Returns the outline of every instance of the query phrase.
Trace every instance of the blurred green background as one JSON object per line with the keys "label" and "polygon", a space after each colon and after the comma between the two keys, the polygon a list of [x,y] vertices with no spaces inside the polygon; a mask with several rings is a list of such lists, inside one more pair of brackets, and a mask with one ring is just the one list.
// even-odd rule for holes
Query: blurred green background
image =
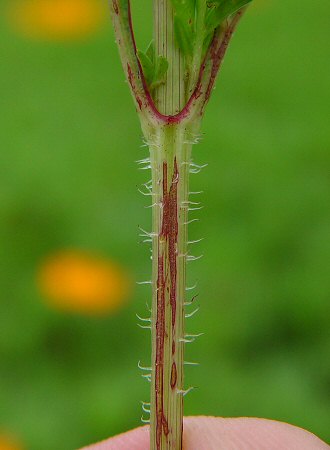
{"label": "blurred green background", "polygon": [[[186,324],[190,332],[205,332],[204,336],[187,348],[187,359],[202,363],[198,368],[187,368],[186,383],[199,388],[186,397],[185,415],[255,416],[287,421],[318,434],[322,439],[330,441],[330,367],[329,348],[330,246],[329,57],[328,50],[330,9],[328,0],[255,0],[234,38],[204,122],[202,143],[194,148],[195,162],[210,164],[200,175],[192,177],[192,190],[203,190],[204,209],[195,216],[202,220],[191,226],[190,238],[206,237],[194,250],[205,258],[188,266],[190,283],[198,280],[200,312]],[[129,92],[125,84],[105,3],[104,17],[94,31],[79,38],[63,39],[31,36],[17,25],[7,9],[14,3],[2,0],[0,8],[1,99],[0,107],[0,433],[14,434],[26,450],[72,450],[139,425],[141,400],[149,399],[149,387],[137,371],[137,359],[149,365],[149,335],[136,327],[136,312],[144,316],[149,290],[144,286],[135,287],[129,301],[117,312],[96,317],[73,312],[66,313],[51,307],[41,294],[35,277],[43,260],[61,249],[71,248],[94,253],[120,264],[137,280],[150,278],[149,248],[138,244],[138,225],[150,229],[150,210],[143,209],[147,201],[137,192],[137,186],[147,180],[144,172],[138,171],[134,161],[147,155]],[[151,36],[145,21],[151,16],[150,1],[133,2],[139,44],[143,47]]]}

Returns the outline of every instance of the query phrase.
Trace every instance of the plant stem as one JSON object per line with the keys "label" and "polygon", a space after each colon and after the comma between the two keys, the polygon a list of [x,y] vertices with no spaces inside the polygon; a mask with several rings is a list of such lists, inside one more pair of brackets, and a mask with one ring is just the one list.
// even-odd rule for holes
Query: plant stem
{"label": "plant stem", "polygon": [[[188,190],[188,183],[191,148],[187,131],[187,124],[177,123],[158,126],[153,131],[154,135],[149,137],[152,175],[153,209],[153,221],[152,320],[152,371],[151,384],[150,449],[155,450],[182,450],[183,410],[184,319],[185,315],[184,311],[186,276],[187,234]],[[184,61],[174,39],[174,15],[170,0],[154,0],[154,22],[156,55],[165,57],[169,65],[165,83],[159,86],[154,96],[155,106],[163,115],[174,115],[180,112],[185,103],[184,80]]]}
{"label": "plant stem", "polygon": [[156,55],[165,57],[169,65],[165,81],[165,83],[161,84],[156,91],[154,97],[155,105],[159,111],[165,115],[174,115],[180,112],[185,104],[184,81],[184,59],[175,41],[174,30],[174,12],[171,4],[171,0],[154,0],[154,38]]}
{"label": "plant stem", "polygon": [[188,89],[187,89],[189,98],[192,95],[193,91],[196,86],[199,74],[200,67],[202,62],[203,44],[203,40],[204,36],[203,31],[204,23],[206,8],[206,0],[196,0],[196,7],[198,11],[195,32],[195,40],[194,51],[191,63],[190,74],[188,80]]}
{"label": "plant stem", "polygon": [[[131,14],[130,0],[111,0],[110,4],[115,33],[123,67],[140,119],[144,135],[149,145],[152,176],[153,221],[152,232],[152,314],[151,321],[152,343],[150,421],[150,450],[182,450],[184,378],[184,352],[185,336],[185,314],[184,310],[186,285],[187,237],[189,194],[189,171],[191,163],[191,146],[199,130],[201,120],[230,40],[244,9],[237,12],[223,26],[216,28],[205,56],[203,56],[205,0],[197,0],[196,7],[200,14],[196,26],[197,37],[193,56],[188,58],[183,56],[176,43],[174,29],[174,15],[171,0],[154,0],[154,36],[156,57],[161,56],[167,59],[168,67],[165,79],[151,94],[137,52]],[[187,71],[187,62],[190,67]]]}
{"label": "plant stem", "polygon": [[188,182],[191,144],[187,143],[187,133],[185,127],[177,124],[164,126],[159,130],[150,147],[151,157],[153,193],[153,265],[152,286],[153,290],[152,309],[152,368],[151,391],[151,450],[182,450],[183,391],[184,321],[184,311],[186,276],[188,195]]}

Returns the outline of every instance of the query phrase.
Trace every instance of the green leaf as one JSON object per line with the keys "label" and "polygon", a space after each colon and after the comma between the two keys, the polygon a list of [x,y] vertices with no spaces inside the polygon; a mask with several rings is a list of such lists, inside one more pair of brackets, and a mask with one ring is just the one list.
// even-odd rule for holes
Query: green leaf
{"label": "green leaf", "polygon": [[190,20],[190,19],[194,19],[195,13],[196,4],[196,0],[171,0],[175,14],[179,17]]}
{"label": "green leaf", "polygon": [[211,30],[213,31],[206,33],[206,34],[204,38],[203,45],[203,50],[205,53],[209,47],[212,41],[214,34],[214,29]]}
{"label": "green leaf", "polygon": [[147,54],[140,51],[138,51],[138,57],[140,61],[145,79],[148,86],[152,84],[154,76],[155,69],[154,67],[154,63],[149,57]]}
{"label": "green leaf", "polygon": [[153,83],[159,83],[164,82],[164,79],[169,66],[168,62],[166,58],[161,56],[158,56],[156,59],[155,70],[155,74],[154,78]]}
{"label": "green leaf", "polygon": [[150,90],[164,82],[165,76],[168,69],[168,62],[165,57],[155,55],[154,44],[152,40],[145,53],[138,50],[138,57],[141,64],[144,76],[147,84]]}
{"label": "green leaf", "polygon": [[[176,40],[183,53],[187,56],[192,56],[194,53],[194,49],[196,42],[204,41],[204,48],[208,45],[212,37],[214,30],[222,24],[227,18],[252,1],[253,0],[203,0],[189,0],[171,0],[175,15],[174,24]],[[200,29],[196,29],[197,24],[200,23],[200,18],[205,24],[204,30]],[[206,6],[206,15],[205,12],[205,4]],[[203,18],[205,14],[205,22]]]}
{"label": "green leaf", "polygon": [[171,0],[173,7],[175,15],[174,24],[175,34],[177,42],[184,54],[191,55],[193,54],[193,50],[195,38],[194,31],[195,20],[196,4],[196,0]]}
{"label": "green leaf", "polygon": [[213,1],[208,1],[207,4],[208,11],[206,17],[206,21],[205,23],[207,32],[211,32],[221,24],[225,20],[240,9],[245,6],[253,0],[215,0]]}
{"label": "green leaf", "polygon": [[146,56],[150,59],[152,63],[154,63],[155,51],[154,40],[152,40],[148,46],[148,47],[146,51]]}
{"label": "green leaf", "polygon": [[184,22],[179,18],[175,16],[174,22],[175,36],[179,47],[183,52],[184,54],[192,56],[193,52],[194,36],[192,28],[190,26],[186,26]]}

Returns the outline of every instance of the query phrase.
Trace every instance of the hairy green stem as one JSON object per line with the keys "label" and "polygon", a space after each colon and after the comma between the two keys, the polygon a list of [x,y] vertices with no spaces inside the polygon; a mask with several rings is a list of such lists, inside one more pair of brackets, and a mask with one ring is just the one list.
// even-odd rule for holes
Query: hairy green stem
{"label": "hairy green stem", "polygon": [[[229,43],[237,24],[245,9],[241,9],[230,15],[225,22],[215,28],[204,56],[203,51],[205,20],[207,1],[196,0],[197,19],[195,25],[196,34],[194,53],[183,56],[175,38],[173,0],[154,0],[154,30],[155,58],[164,57],[169,65],[164,79],[151,91],[137,53],[129,0],[111,0],[110,5],[115,33],[123,67],[141,123],[144,135],[149,145],[152,176],[151,190],[153,214],[152,223],[152,313],[151,322],[152,344],[150,420],[150,450],[182,450],[183,412],[184,378],[184,343],[192,338],[185,335],[186,264],[189,259],[188,250],[189,171],[191,164],[191,146],[199,131],[200,123]],[[228,0],[227,6],[244,5],[250,0]],[[187,6],[182,2],[181,7]]]}
{"label": "hairy green stem", "polygon": [[[150,447],[154,450],[182,450],[183,408],[184,321],[185,315],[184,310],[186,275],[188,188],[189,167],[191,150],[185,124],[165,124],[154,130],[154,135],[150,140],[150,150],[152,177],[153,209],[153,220],[152,321],[152,358],[150,436]],[[154,35],[156,55],[165,57],[169,65],[165,81],[156,91],[154,97],[157,110],[166,115],[174,115],[179,113],[185,105],[184,60],[175,41],[174,30],[174,13],[170,0],[154,0]]]}
{"label": "hairy green stem", "polygon": [[184,392],[183,375],[184,341],[185,337],[184,326],[184,312],[186,277],[188,196],[188,183],[191,146],[185,128],[179,125],[170,125],[158,130],[150,147],[152,174],[153,198],[153,265],[152,286],[153,290],[152,309],[152,367],[151,390],[151,450],[181,450],[182,444],[183,396]]}

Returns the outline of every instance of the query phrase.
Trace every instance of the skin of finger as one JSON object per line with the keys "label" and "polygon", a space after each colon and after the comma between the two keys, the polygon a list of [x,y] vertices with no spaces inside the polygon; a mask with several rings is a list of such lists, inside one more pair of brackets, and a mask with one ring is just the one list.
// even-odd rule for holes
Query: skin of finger
{"label": "skin of finger", "polygon": [[[330,446],[325,443],[308,431],[285,423],[265,419],[245,418],[233,418],[227,419],[201,416],[184,418],[184,450],[330,450]],[[149,450],[149,427],[142,427],[95,445],[86,448],[81,450]]]}

